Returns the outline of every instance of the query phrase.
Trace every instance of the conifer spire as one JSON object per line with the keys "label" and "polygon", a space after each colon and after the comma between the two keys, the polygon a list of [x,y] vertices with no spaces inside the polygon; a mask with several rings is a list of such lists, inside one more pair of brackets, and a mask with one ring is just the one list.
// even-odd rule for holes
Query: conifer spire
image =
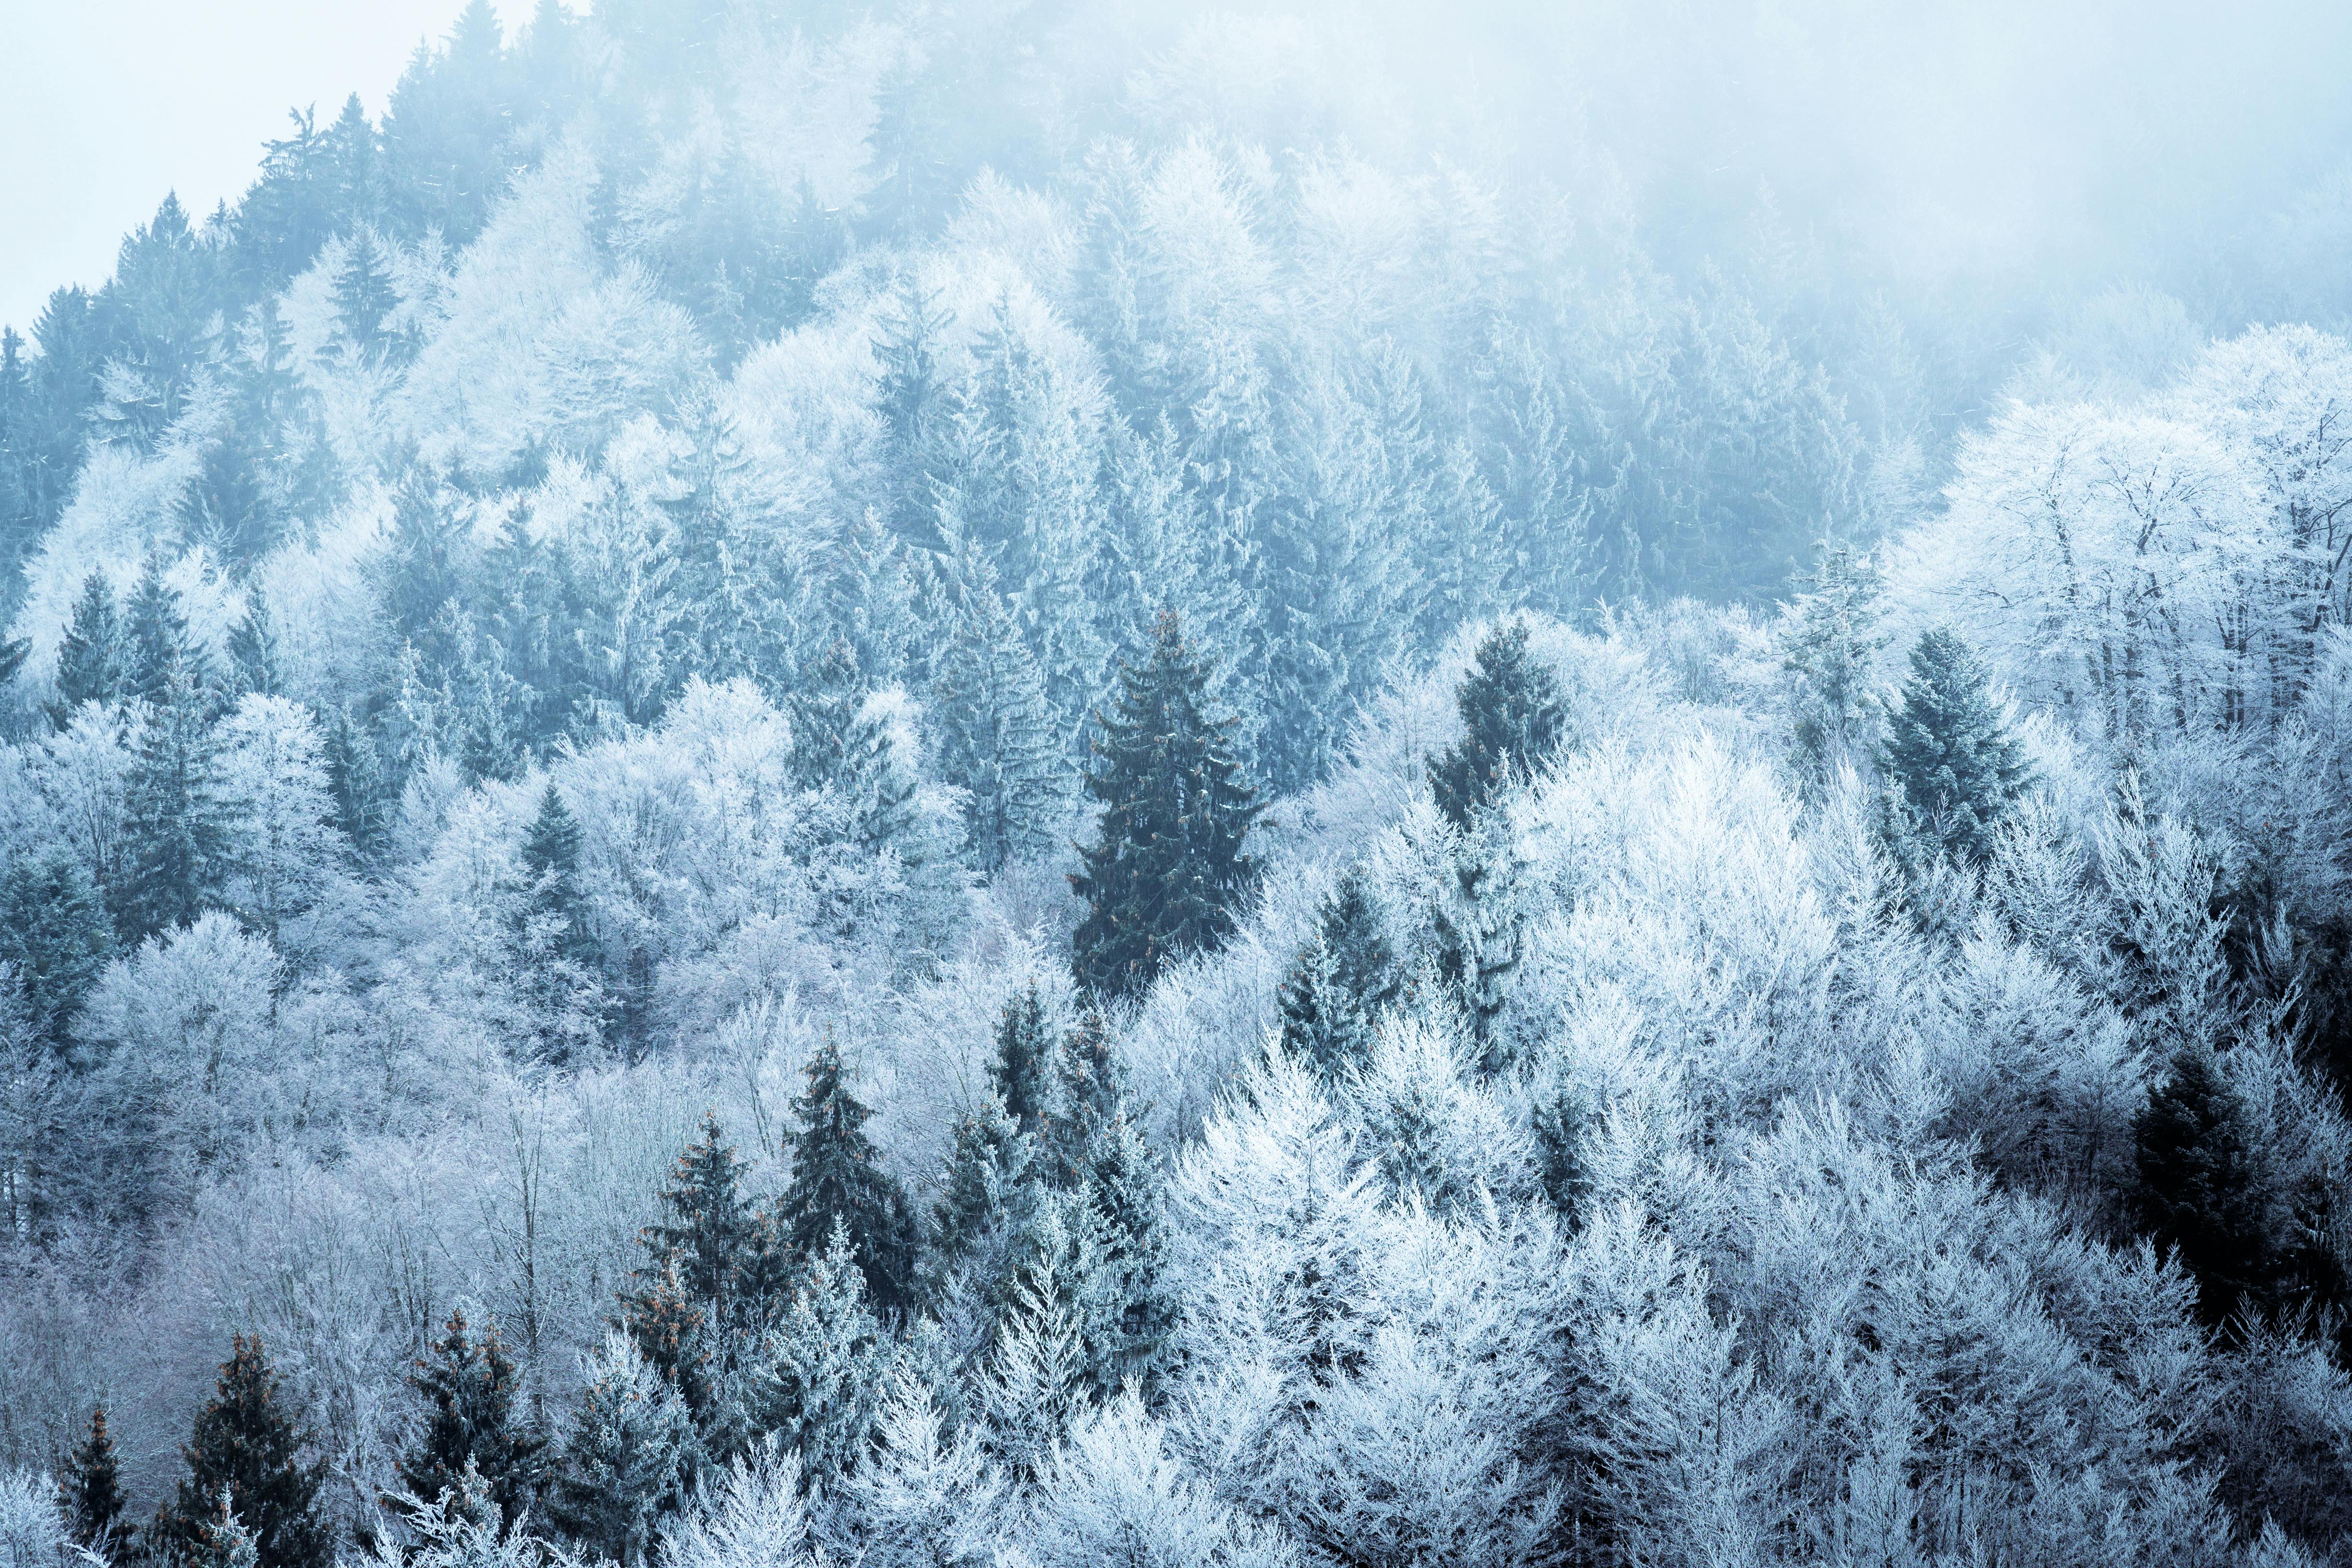
{"label": "conifer spire", "polygon": [[1235,925],[1235,908],[1254,889],[1259,868],[1243,846],[1265,809],[1234,752],[1233,718],[1211,718],[1205,709],[1209,669],[1187,641],[1176,613],[1169,608],[1155,622],[1151,654],[1141,668],[1122,667],[1122,696],[1114,714],[1103,718],[1086,788],[1101,807],[1095,844],[1082,847],[1083,870],[1070,878],[1073,889],[1091,906],[1074,939],[1074,969],[1081,987],[1101,997],[1129,997],[1141,994],[1171,959],[1221,944]]}
{"label": "conifer spire", "polygon": [[308,1439],[281,1399],[277,1377],[268,1363],[260,1338],[236,1335],[231,1358],[221,1369],[216,1397],[197,1415],[191,1441],[182,1450],[188,1472],[159,1512],[152,1533],[155,1546],[165,1552],[190,1556],[207,1550],[225,1494],[235,1517],[254,1537],[257,1568],[326,1568],[332,1556],[332,1535],[318,1507],[325,1465],[303,1465],[299,1456]]}
{"label": "conifer spire", "polygon": [[119,1462],[102,1406],[94,1406],[88,1436],[70,1454],[68,1473],[58,1490],[72,1539],[77,1544],[102,1558],[111,1557],[126,1533],[121,1522],[125,1501],[121,1487]]}
{"label": "conifer spire", "polygon": [[916,1239],[913,1215],[899,1184],[881,1168],[878,1152],[863,1129],[872,1111],[849,1090],[839,1046],[829,1031],[807,1065],[805,1089],[792,1106],[801,1129],[794,1143],[793,1177],[779,1209],[795,1255],[804,1261],[821,1254],[838,1223],[850,1239],[877,1309],[893,1312],[904,1306]]}
{"label": "conifer spire", "polygon": [[1490,632],[1478,647],[1474,667],[1457,692],[1457,705],[1465,728],[1462,740],[1429,765],[1432,791],[1441,815],[1458,833],[1470,834],[1475,815],[1492,806],[1509,783],[1551,763],[1566,738],[1566,710],[1553,675],[1529,650],[1528,625],[1515,620]]}

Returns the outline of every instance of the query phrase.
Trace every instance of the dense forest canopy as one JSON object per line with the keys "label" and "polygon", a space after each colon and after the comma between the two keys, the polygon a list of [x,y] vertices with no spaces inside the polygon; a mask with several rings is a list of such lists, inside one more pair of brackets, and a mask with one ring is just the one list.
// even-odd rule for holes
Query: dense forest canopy
{"label": "dense forest canopy", "polygon": [[2134,5],[1280,5],[547,0],[514,32],[472,0],[383,107],[299,110],[234,207],[159,206],[96,289],[65,288],[0,350],[0,1530],[12,1568],[100,1558],[223,1568],[1062,1563],[2326,1563],[2352,1557],[2352,13]]}

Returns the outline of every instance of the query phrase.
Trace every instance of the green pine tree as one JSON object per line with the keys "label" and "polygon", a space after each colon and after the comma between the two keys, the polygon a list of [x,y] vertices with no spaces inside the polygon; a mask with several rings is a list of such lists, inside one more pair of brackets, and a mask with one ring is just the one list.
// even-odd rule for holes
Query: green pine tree
{"label": "green pine tree", "polygon": [[192,637],[179,592],[163,580],[161,556],[151,552],[124,614],[125,694],[157,705],[177,686],[202,692],[206,674],[201,651]]}
{"label": "green pine tree", "polygon": [[991,1086],[1004,1113],[1017,1131],[1034,1137],[1040,1131],[1052,1105],[1055,1043],[1046,1021],[1038,986],[1034,980],[1007,1002],[996,1026],[996,1056],[990,1067]]}
{"label": "green pine tree", "polygon": [[1113,999],[1140,994],[1171,958],[1217,946],[1234,930],[1235,907],[1254,889],[1258,868],[1243,846],[1265,810],[1233,749],[1234,719],[1211,719],[1204,709],[1209,670],[1186,642],[1176,613],[1164,609],[1154,625],[1152,654],[1141,668],[1122,666],[1123,694],[1115,715],[1104,718],[1085,787],[1102,808],[1095,844],[1081,849],[1083,868],[1070,882],[1090,910],[1074,935],[1073,967],[1081,987]]}
{"label": "green pine tree", "polygon": [[324,752],[330,795],[335,805],[335,822],[362,866],[373,862],[383,847],[383,833],[393,803],[391,788],[373,736],[346,711],[339,711],[326,732]]}
{"label": "green pine tree", "polygon": [[845,638],[835,638],[801,671],[789,694],[788,704],[792,726],[791,766],[803,788],[817,789],[839,781],[845,772],[848,744],[866,689],[856,647]]}
{"label": "green pine tree", "polygon": [[114,910],[117,931],[127,943],[192,923],[210,905],[222,873],[227,845],[216,779],[217,749],[209,696],[194,681],[193,669],[184,662],[173,667],[148,709],[126,784],[126,837],[130,840],[129,870]]}
{"label": "green pine tree", "polygon": [[537,1496],[543,1440],[528,1431],[514,1408],[519,1373],[501,1343],[494,1321],[477,1336],[461,1308],[453,1310],[441,1338],[432,1343],[430,1358],[418,1359],[408,1382],[428,1405],[427,1423],[415,1446],[395,1462],[396,1474],[417,1506],[431,1509],[445,1496],[462,1500],[467,1496],[466,1471],[471,1466],[487,1498],[498,1509],[502,1530],[510,1530]]}
{"label": "green pine tree", "polygon": [[105,1561],[122,1555],[129,1535],[121,1521],[125,1504],[118,1457],[109,1431],[103,1406],[94,1408],[87,1438],[72,1450],[59,1492],[71,1540]]}
{"label": "green pine tree", "polygon": [[10,964],[21,984],[37,1031],[59,1050],[69,1045],[72,1018],[114,952],[114,932],[102,899],[79,860],[63,847],[53,847],[38,858],[24,858],[12,862],[0,886],[0,961]]}
{"label": "green pine tree", "polygon": [[1376,896],[1360,865],[1349,868],[1319,907],[1315,931],[1302,948],[1278,994],[1285,1048],[1307,1059],[1328,1077],[1362,1060],[1370,1050],[1374,1025],[1382,1011],[1395,1004],[1402,984]]}
{"label": "green pine tree", "polygon": [[606,1007],[602,980],[602,951],[590,923],[588,900],[579,880],[582,831],[551,780],[542,791],[537,812],[526,828],[519,857],[524,879],[513,931],[522,994],[548,1059],[561,1063],[595,1047],[601,1037]]}
{"label": "green pine tree", "polygon": [[191,1442],[182,1449],[188,1473],[159,1512],[150,1536],[157,1550],[187,1558],[204,1552],[225,1491],[236,1519],[254,1535],[257,1568],[327,1568],[333,1555],[332,1533],[318,1505],[325,1465],[303,1465],[299,1457],[307,1438],[280,1398],[278,1379],[268,1364],[260,1338],[237,1335],[231,1359],[222,1366],[216,1396],[197,1416]]}
{"label": "green pine tree", "polygon": [[360,228],[346,237],[344,260],[334,275],[331,295],[337,326],[331,344],[322,354],[340,348],[365,365],[383,363],[394,342],[388,321],[399,301],[382,242],[370,231]]}
{"label": "green pine tree", "polygon": [[1525,915],[1519,894],[1520,855],[1507,823],[1486,812],[1474,819],[1474,832],[1454,842],[1450,878],[1431,910],[1436,939],[1435,966],[1484,1051],[1481,1067],[1492,1073],[1505,1066],[1496,1026],[1508,1000],[1508,984],[1522,956]]}
{"label": "green pine tree", "polygon": [[1455,701],[1465,729],[1463,739],[1429,764],[1432,793],[1442,816],[1460,834],[1471,833],[1475,816],[1493,806],[1511,782],[1529,776],[1555,760],[1567,738],[1567,712],[1554,676],[1529,652],[1527,623],[1517,620],[1491,631],[1477,649],[1474,667],[1459,689]]}
{"label": "green pine tree", "polygon": [[128,657],[124,633],[110,584],[102,572],[92,571],[85,579],[58,651],[55,683],[58,697],[47,711],[55,727],[65,730],[76,707],[92,700],[110,707],[122,697]]}
{"label": "green pine tree", "polygon": [[663,1216],[639,1233],[646,1261],[634,1276],[644,1290],[666,1293],[672,1279],[688,1299],[701,1306],[706,1321],[720,1329],[758,1328],[766,1322],[783,1289],[782,1255],[774,1224],[741,1189],[743,1166],[713,1113],[708,1110],[698,1135],[680,1155],[659,1197]]}
{"label": "green pine tree", "polygon": [[2200,1042],[2176,1051],[2165,1081],[2151,1093],[2134,1127],[2142,1212],[2160,1242],[2172,1247],[2198,1283],[2200,1312],[2209,1323],[2221,1324],[2243,1305],[2263,1306],[2273,1274],[2273,1250],[2265,1220],[2271,1186],[2245,1110],[2223,1077],[2211,1048]]}
{"label": "green pine tree", "polygon": [[1849,544],[1823,544],[1818,570],[1792,599],[1784,667],[1795,679],[1794,750],[1799,774],[1809,789],[1818,790],[1834,769],[1866,754],[1878,721],[1878,704],[1868,685],[1873,658],[1889,639],[1876,629],[1884,591],[1883,579],[1866,554],[1857,555]]}
{"label": "green pine tree", "polygon": [[933,1210],[931,1258],[935,1287],[983,1245],[1001,1221],[1010,1194],[1025,1174],[1030,1162],[1029,1144],[992,1088],[979,1107],[964,1115],[956,1123],[950,1159],[940,1184],[941,1195]]}
{"label": "green pine tree", "polygon": [[231,668],[230,694],[235,698],[249,694],[278,695],[280,688],[279,654],[276,627],[260,584],[257,581],[247,589],[245,611],[229,636],[227,649]]}
{"label": "green pine tree", "polygon": [[1166,1365],[1171,1339],[1178,1320],[1178,1304],[1165,1279],[1170,1247],[1164,1213],[1164,1184],[1160,1168],[1123,1105],[1094,1132],[1087,1148],[1084,1177],[1087,1198],[1099,1220],[1099,1277],[1108,1299],[1098,1352],[1093,1359],[1099,1371],[1097,1396],[1108,1398],[1132,1379],[1150,1396]]}
{"label": "green pine tree", "polygon": [[2015,738],[2008,731],[1990,689],[1990,675],[1973,651],[1956,635],[1939,628],[1923,634],[1910,654],[1911,672],[1880,751],[1880,765],[1890,787],[1895,819],[1899,827],[1927,846],[1966,864],[1980,864],[1991,854],[1997,826],[2032,780],[2031,767]]}
{"label": "green pine tree", "polygon": [[942,777],[967,792],[968,841],[976,870],[992,877],[1009,861],[1050,855],[1069,804],[1066,777],[1040,668],[975,557],[969,569],[977,576],[939,675],[934,708],[941,734],[940,760]]}
{"label": "green pine tree", "polygon": [[778,1207],[795,1256],[806,1261],[826,1246],[836,1223],[845,1229],[864,1272],[869,1294],[878,1310],[894,1314],[905,1309],[912,1272],[916,1237],[912,1213],[899,1184],[880,1167],[878,1152],[862,1128],[873,1112],[849,1091],[838,1045],[828,1033],[806,1068],[806,1088],[792,1107],[801,1128],[794,1142],[793,1179]]}
{"label": "green pine tree", "polygon": [[631,1568],[643,1568],[661,1517],[680,1506],[694,1470],[694,1426],[676,1391],[650,1366],[629,1337],[615,1334],[588,1366],[586,1381],[549,1503],[551,1519],[568,1534],[600,1558]]}
{"label": "green pine tree", "polygon": [[811,1479],[830,1479],[854,1470],[867,1454],[893,1351],[887,1337],[867,1304],[866,1280],[845,1226],[836,1222],[824,1248],[807,1259],[789,1304],[760,1349],[758,1365],[749,1382],[746,1401],[751,1430],[799,1453]]}

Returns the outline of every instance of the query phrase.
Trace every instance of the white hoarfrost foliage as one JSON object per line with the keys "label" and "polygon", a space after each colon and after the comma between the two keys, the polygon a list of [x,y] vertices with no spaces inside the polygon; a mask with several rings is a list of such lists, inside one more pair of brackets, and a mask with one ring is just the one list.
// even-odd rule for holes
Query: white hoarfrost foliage
{"label": "white hoarfrost foliage", "polygon": [[58,1503],[57,1483],[48,1476],[37,1470],[13,1469],[0,1470],[0,1568],[68,1568],[78,1558]]}
{"label": "white hoarfrost foliage", "polygon": [[667,1568],[799,1568],[822,1557],[810,1544],[810,1527],[803,1494],[801,1465],[797,1454],[780,1450],[769,1440],[704,1482],[691,1505],[663,1529],[659,1552]]}

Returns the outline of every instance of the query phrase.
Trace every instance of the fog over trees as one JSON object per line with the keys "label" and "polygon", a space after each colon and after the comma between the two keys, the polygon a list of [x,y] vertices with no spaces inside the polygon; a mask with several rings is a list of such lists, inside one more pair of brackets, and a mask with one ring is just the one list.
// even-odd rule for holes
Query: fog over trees
{"label": "fog over trees", "polygon": [[0,1562],[19,1568],[743,1568],[813,1565],[2319,1564],[2352,1563],[2352,20],[2324,9],[2003,4],[1913,16],[1843,0],[1208,8],[972,0],[547,0],[512,33],[472,0],[372,118],[357,101],[297,111],[241,203],[203,215],[165,198],[97,289],[62,289],[0,352]]}

